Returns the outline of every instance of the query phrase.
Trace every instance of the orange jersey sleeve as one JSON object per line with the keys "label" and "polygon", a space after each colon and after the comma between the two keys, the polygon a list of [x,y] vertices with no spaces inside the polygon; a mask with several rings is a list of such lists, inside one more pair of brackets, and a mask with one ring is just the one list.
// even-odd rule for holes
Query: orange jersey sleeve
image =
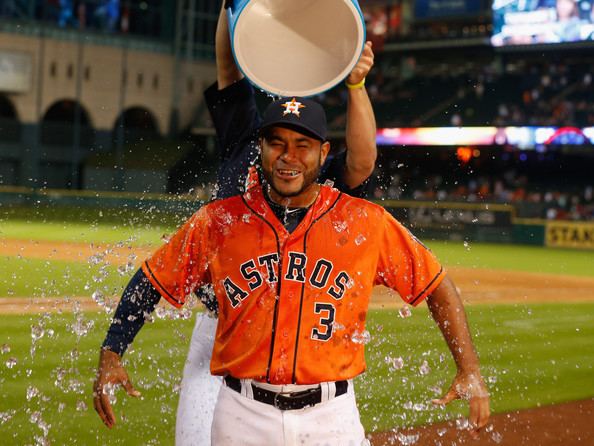
{"label": "orange jersey sleeve", "polygon": [[181,307],[185,301],[186,296],[193,292],[198,286],[209,282],[208,273],[208,251],[207,247],[208,239],[208,214],[206,208],[202,208],[195,214],[163,245],[149,258],[142,265],[143,272],[153,285],[166,300],[176,307]]}
{"label": "orange jersey sleeve", "polygon": [[432,252],[424,245],[407,229],[403,226],[386,211],[384,211],[380,230],[384,232],[380,240],[384,247],[380,252],[376,275],[375,284],[382,284],[397,291],[403,300],[409,304],[416,306],[432,293],[445,277],[445,271]]}

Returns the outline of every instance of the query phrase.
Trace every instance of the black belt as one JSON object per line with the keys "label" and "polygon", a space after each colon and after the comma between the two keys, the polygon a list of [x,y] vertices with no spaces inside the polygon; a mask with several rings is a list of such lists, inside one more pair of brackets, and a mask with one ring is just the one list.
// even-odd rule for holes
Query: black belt
{"label": "black belt", "polygon": [[[322,391],[320,386],[310,389],[302,391],[289,393],[279,393],[264,389],[252,383],[253,399],[257,401],[271,405],[281,410],[292,410],[301,409],[309,406],[313,406],[321,402],[322,396]],[[227,387],[241,394],[241,380],[228,375],[224,379]],[[336,391],[335,397],[345,394],[348,388],[348,381],[344,380],[335,382]]]}

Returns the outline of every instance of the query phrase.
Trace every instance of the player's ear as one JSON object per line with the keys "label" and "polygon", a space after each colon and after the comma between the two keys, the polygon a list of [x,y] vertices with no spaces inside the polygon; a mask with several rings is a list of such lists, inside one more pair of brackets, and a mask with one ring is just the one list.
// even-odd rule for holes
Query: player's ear
{"label": "player's ear", "polygon": [[324,164],[329,153],[330,149],[330,144],[327,140],[321,144],[320,164],[320,166]]}

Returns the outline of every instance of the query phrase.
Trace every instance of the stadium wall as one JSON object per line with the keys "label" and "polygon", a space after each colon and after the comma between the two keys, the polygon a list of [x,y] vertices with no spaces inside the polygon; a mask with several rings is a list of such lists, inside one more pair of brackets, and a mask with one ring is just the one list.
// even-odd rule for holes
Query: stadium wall
{"label": "stadium wall", "polygon": [[[91,34],[66,32],[49,36],[33,29],[26,33],[0,32],[0,58],[3,68],[0,78],[0,99],[14,110],[14,117],[0,117],[0,128],[4,135],[11,134],[10,138],[0,137],[0,184],[6,185],[84,188],[82,174],[84,162],[90,153],[113,151],[119,122],[130,110],[141,111],[154,126],[153,134],[161,138],[170,133],[172,121],[177,129],[190,128],[196,124],[197,115],[202,106],[202,89],[217,77],[213,61],[176,60],[169,45],[156,43],[143,45],[140,39],[120,40],[99,39]],[[71,107],[79,107],[82,118],[78,144],[67,141],[74,139],[72,123],[55,122],[49,118],[53,109]],[[70,178],[75,169],[78,181],[73,182]]]}
{"label": "stadium wall", "polygon": [[[516,218],[519,205],[477,203],[398,201],[375,201],[384,207],[406,226],[412,229],[423,240],[435,239],[468,242],[509,243],[542,246],[553,248],[594,249],[594,222],[579,222]],[[155,208],[162,212],[175,214],[181,217],[188,217],[209,198],[205,196],[171,195],[148,193],[140,195],[131,193],[57,190],[36,190],[20,187],[2,187],[0,191],[0,206],[13,207],[67,207],[104,209],[109,208],[146,209]]]}

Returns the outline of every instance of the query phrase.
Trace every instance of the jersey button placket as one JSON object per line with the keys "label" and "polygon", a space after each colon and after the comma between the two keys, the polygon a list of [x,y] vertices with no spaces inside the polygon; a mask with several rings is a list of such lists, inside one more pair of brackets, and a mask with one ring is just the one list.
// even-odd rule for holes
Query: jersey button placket
{"label": "jersey button placket", "polygon": [[280,271],[279,277],[282,282],[280,289],[279,303],[277,326],[275,332],[275,350],[273,353],[273,362],[271,370],[273,379],[285,382],[291,382],[293,366],[292,361],[293,361],[297,328],[298,322],[297,317],[299,309],[300,283],[286,278],[290,265],[290,258],[289,253],[296,251],[296,244],[288,239],[284,244],[282,250],[282,265],[283,271]]}

